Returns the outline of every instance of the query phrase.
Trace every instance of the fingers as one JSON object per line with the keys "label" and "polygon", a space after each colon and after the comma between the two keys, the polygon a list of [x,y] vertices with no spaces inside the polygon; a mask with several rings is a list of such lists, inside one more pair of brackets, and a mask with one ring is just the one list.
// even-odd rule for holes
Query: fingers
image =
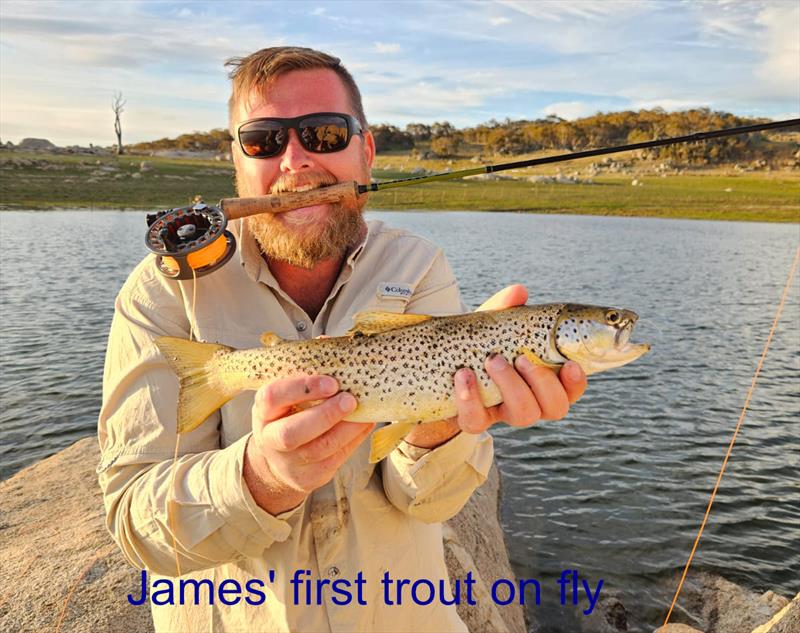
{"label": "fingers", "polygon": [[527,288],[520,284],[516,284],[507,287],[494,295],[480,306],[476,311],[495,310],[526,304],[528,296]]}
{"label": "fingers", "polygon": [[262,387],[257,391],[254,402],[253,414],[255,419],[270,421],[278,419],[286,415],[294,405],[330,397],[338,391],[338,384],[336,380],[328,376],[301,376],[274,381]]}
{"label": "fingers", "polygon": [[[496,408],[496,414],[498,418],[513,426],[527,426],[532,424],[542,417],[542,411],[537,400],[528,384],[521,374],[516,371],[502,355],[496,354],[488,358],[485,364],[486,370],[490,377],[500,390],[503,397],[503,403]],[[529,361],[521,356],[518,365],[527,363],[527,367],[520,367],[520,371],[534,369]]]}
{"label": "fingers", "polygon": [[319,437],[328,431],[341,421],[346,414],[354,410],[357,405],[355,398],[349,393],[343,392],[317,405],[275,421],[267,423],[261,430],[261,441],[276,450],[284,452],[293,451]]}
{"label": "fingers", "polygon": [[374,424],[359,423],[341,421],[326,432],[303,445],[297,448],[296,452],[300,461],[310,465],[330,458],[343,455],[349,456],[351,451],[347,450],[351,443],[356,442],[356,446],[373,430]]}
{"label": "fingers", "polygon": [[559,378],[567,395],[569,403],[572,404],[582,397],[587,387],[587,378],[583,370],[579,364],[569,360],[561,369],[559,373]]}
{"label": "fingers", "polygon": [[479,393],[476,376],[470,369],[462,368],[455,375],[455,400],[458,413],[457,420],[461,429],[470,433],[480,433],[499,420],[514,426],[529,426],[540,419],[559,420],[567,415],[571,405],[583,395],[587,385],[586,375],[578,364],[570,361],[563,366],[558,375],[550,369],[536,366],[523,356],[517,358],[513,366],[501,355],[497,354],[487,359],[485,366],[491,380],[497,385],[502,397],[502,403],[494,407],[484,407]]}
{"label": "fingers", "polygon": [[457,420],[460,428],[469,433],[480,433],[493,423],[489,410],[485,408],[478,392],[476,376],[472,370],[465,368],[457,370],[454,378],[455,388],[455,400],[458,413]]}
{"label": "fingers", "polygon": [[569,410],[570,403],[567,394],[558,377],[551,369],[534,366],[526,357],[522,356],[516,359],[515,364],[533,394],[540,409],[540,418],[551,420],[559,420],[566,416]]}

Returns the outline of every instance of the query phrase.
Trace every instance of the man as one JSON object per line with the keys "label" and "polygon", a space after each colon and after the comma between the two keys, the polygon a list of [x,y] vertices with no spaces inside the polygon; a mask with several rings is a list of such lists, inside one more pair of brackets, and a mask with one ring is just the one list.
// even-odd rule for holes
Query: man
{"label": "man", "polygon": [[[352,314],[365,310],[436,314],[463,312],[455,279],[441,251],[424,240],[376,222],[363,222],[363,198],[355,208],[344,204],[309,207],[274,216],[255,216],[235,223],[240,253],[221,269],[194,282],[175,282],[161,276],[149,257],[137,267],[119,294],[109,340],[99,432],[103,458],[99,468],[110,530],[131,564],[156,574],[212,581],[217,586],[230,579],[243,588],[252,578],[264,581],[264,604],[226,604],[218,597],[183,606],[152,604],[156,630],[358,631],[465,630],[452,605],[414,606],[406,593],[405,606],[387,605],[381,579],[446,580],[440,523],[454,515],[485,478],[492,460],[492,440],[485,430],[499,419],[523,427],[541,418],[561,418],[586,387],[585,377],[576,363],[567,363],[558,376],[521,358],[512,366],[499,355],[487,360],[487,370],[502,392],[504,403],[484,409],[471,370],[461,370],[453,377],[458,418],[419,426],[380,464],[368,465],[368,437],[374,426],[342,421],[358,403],[329,376],[309,376],[276,381],[232,400],[176,444],[175,419],[177,381],[152,342],[158,335],[191,336],[240,348],[257,346],[264,330],[292,339],[342,334],[352,326]],[[348,181],[368,182],[375,149],[355,83],[336,58],[314,50],[284,47],[266,49],[233,61],[230,116],[237,187],[240,196],[303,190]],[[516,285],[497,295],[484,306],[496,308],[525,303],[525,289]],[[353,603],[333,602],[331,586],[318,590],[317,581],[350,581]],[[362,601],[354,599],[358,573],[364,579]]]}

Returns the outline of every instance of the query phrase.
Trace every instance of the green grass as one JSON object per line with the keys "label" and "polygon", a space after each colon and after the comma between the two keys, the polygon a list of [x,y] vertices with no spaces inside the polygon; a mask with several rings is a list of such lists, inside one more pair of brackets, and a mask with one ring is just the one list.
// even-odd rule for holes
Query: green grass
{"label": "green grass", "polygon": [[[592,184],[533,183],[526,180],[481,181],[469,180],[435,183],[370,194],[368,207],[374,209],[471,210],[665,217],[678,218],[788,222],[800,222],[800,174],[796,171],[735,173],[732,169],[719,169],[668,176],[611,174],[595,176]],[[209,203],[234,194],[232,165],[215,161],[137,156],[84,156],[13,152],[0,149],[0,209],[100,208],[153,210],[187,204],[199,193]],[[379,156],[374,174],[377,179],[409,177],[411,169],[420,166],[431,171],[475,167],[470,161],[416,160],[406,155]],[[556,173],[556,166],[515,173],[520,176]],[[585,169],[585,161],[562,166],[565,172]],[[143,160],[150,164],[151,171],[140,172],[139,165]],[[102,175],[94,175],[102,167],[115,170]],[[21,160],[36,161],[33,165],[19,166]],[[643,186],[630,185],[635,177]]]}

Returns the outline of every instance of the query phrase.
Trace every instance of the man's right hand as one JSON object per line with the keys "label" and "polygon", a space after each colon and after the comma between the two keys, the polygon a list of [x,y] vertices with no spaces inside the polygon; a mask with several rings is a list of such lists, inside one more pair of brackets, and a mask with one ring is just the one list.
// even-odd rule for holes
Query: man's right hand
{"label": "man's right hand", "polygon": [[[345,392],[337,393],[339,388],[336,379],[319,375],[282,379],[264,386],[256,392],[252,415],[252,434],[246,448],[243,472],[244,480],[257,504],[270,514],[277,515],[296,507],[314,490],[328,483],[336,472],[374,428],[374,424],[347,422],[341,420],[357,406],[356,398]],[[297,405],[321,400],[319,404],[294,413]]]}

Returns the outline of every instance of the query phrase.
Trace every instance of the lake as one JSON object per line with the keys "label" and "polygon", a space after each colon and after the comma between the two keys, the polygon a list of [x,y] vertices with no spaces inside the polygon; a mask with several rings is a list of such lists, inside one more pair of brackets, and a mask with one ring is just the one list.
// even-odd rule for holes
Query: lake
{"label": "lake", "polygon": [[[603,579],[603,596],[617,593],[630,612],[630,630],[642,631],[662,621],[675,587],[674,575],[684,565],[774,316],[800,234],[799,225],[465,212],[381,212],[368,215],[427,236],[444,249],[460,281],[465,302],[473,308],[503,286],[520,282],[530,289],[530,302],[570,301],[631,308],[641,315],[633,340],[652,342],[652,352],[632,365],[591,378],[588,392],[562,422],[541,423],[530,429],[495,428],[497,459],[504,477],[502,518],[517,576],[541,580],[543,605],[528,609],[549,631],[574,630],[579,624],[573,607],[560,607],[556,581],[562,569],[575,569],[594,586]],[[5,477],[95,431],[100,399],[103,356],[116,292],[144,253],[145,213],[101,211],[0,212],[0,319],[0,477]],[[693,567],[713,571],[750,588],[795,594],[800,576],[800,382],[800,279],[796,278]]]}

